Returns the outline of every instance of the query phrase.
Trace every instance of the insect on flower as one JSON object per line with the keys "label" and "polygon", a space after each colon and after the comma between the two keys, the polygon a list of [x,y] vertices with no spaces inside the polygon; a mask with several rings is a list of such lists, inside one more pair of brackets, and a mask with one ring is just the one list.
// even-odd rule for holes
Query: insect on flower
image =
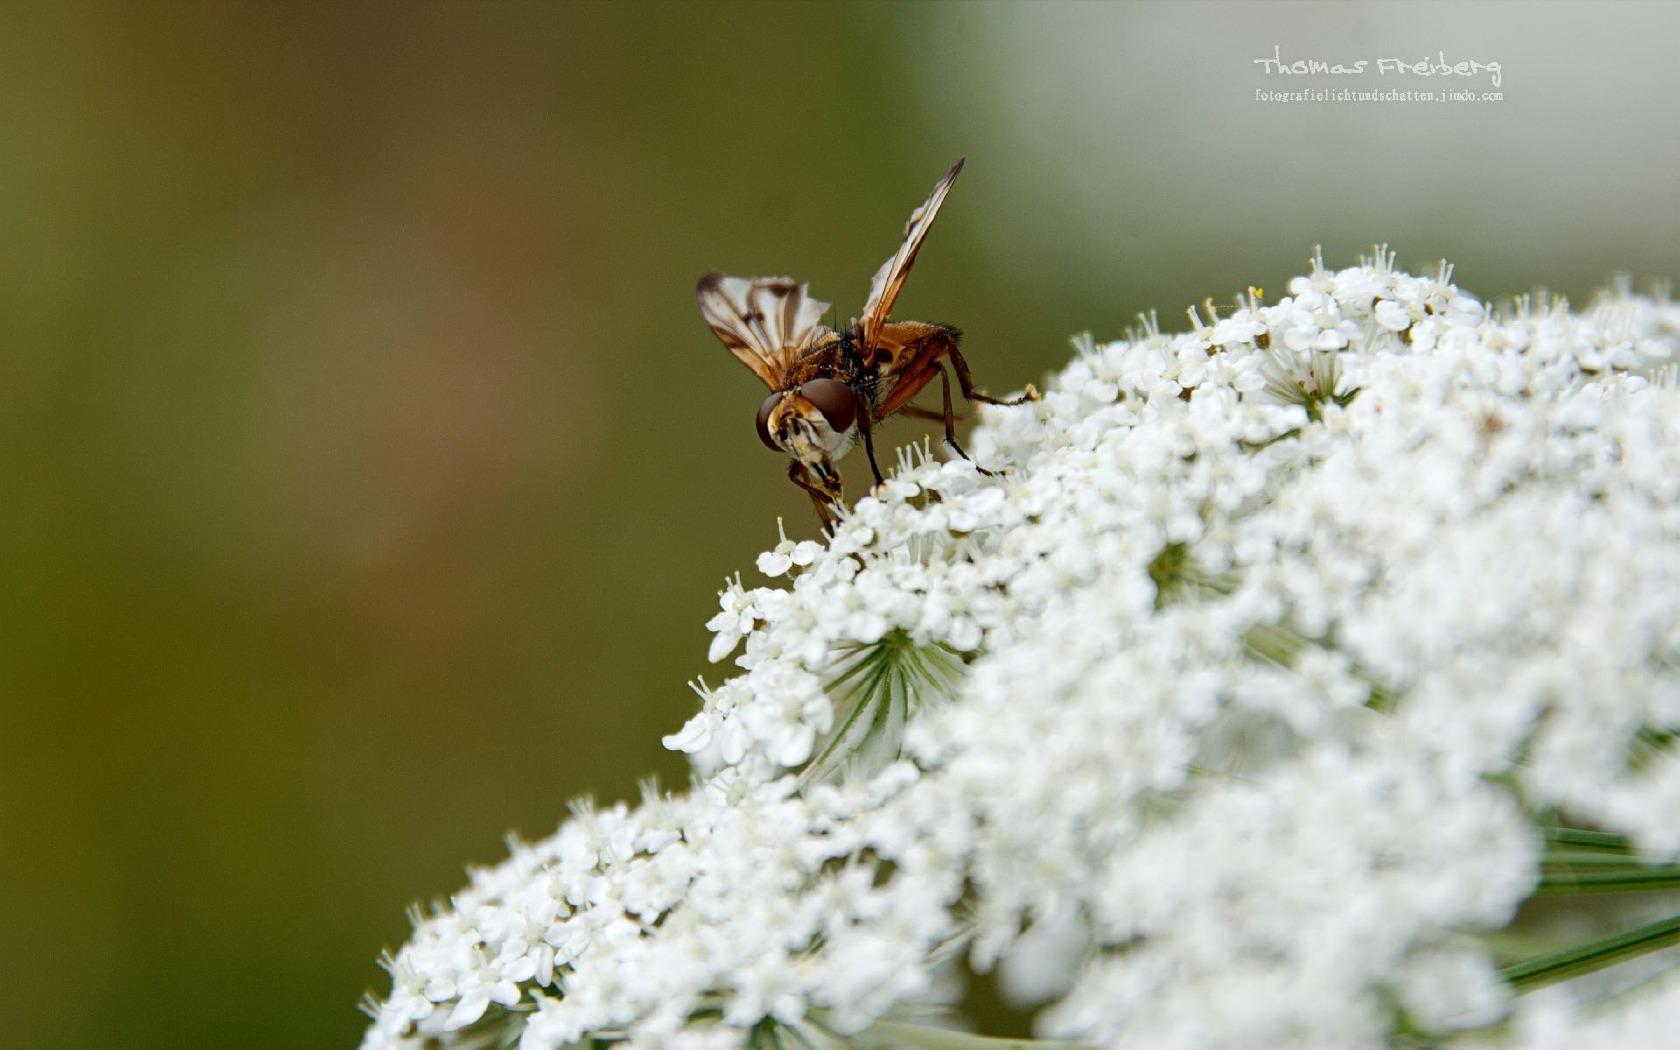
{"label": "insect on flower", "polygon": [[[900,247],[875,273],[862,315],[841,332],[818,323],[831,305],[811,298],[807,286],[785,277],[746,279],[713,272],[700,279],[695,293],[702,317],[726,347],[772,390],[757,412],[757,433],[767,447],[792,456],[787,476],[810,495],[825,524],[833,524],[832,508],[842,499],[842,484],[836,463],[861,436],[877,485],[884,480],[874,455],[872,427],[896,412],[943,421],[945,439],[963,458],[969,458],[956,439],[947,359],[955,369],[962,394],[967,400],[1010,405],[1038,398],[1030,384],[1022,396],[1005,402],[975,390],[967,362],[959,350],[960,333],[955,327],[912,321],[888,321],[889,314],[938,212],[964,163],[961,159],[938,182],[929,198],[910,215]],[[943,405],[940,415],[913,406],[909,403],[937,374],[941,382]]]}

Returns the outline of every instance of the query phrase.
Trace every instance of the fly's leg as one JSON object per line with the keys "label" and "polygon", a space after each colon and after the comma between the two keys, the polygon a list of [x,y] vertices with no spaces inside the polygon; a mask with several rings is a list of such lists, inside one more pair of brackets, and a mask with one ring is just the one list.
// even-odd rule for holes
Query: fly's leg
{"label": "fly's leg", "polygon": [[[936,421],[940,421],[944,418],[941,413],[911,405],[906,405],[898,410],[898,413],[907,417]],[[964,414],[954,414],[953,418],[958,421],[966,421],[968,417]]]}
{"label": "fly's leg", "polygon": [[884,479],[877,462],[872,439],[872,424],[871,419],[872,411],[867,398],[860,398],[861,403],[858,415],[858,425],[862,433],[866,452],[876,485],[884,485]]}
{"label": "fly's leg", "polygon": [[975,389],[968,365],[953,339],[945,351],[957,373],[960,386],[964,397],[969,400],[999,405],[1018,405],[1025,402],[1039,400],[1039,394],[1031,384],[1027,385],[1023,394],[1018,398],[1007,400],[996,399]]}
{"label": "fly's leg", "polygon": [[[955,430],[955,422],[953,412],[953,402],[948,372],[941,365],[938,369],[941,380],[945,439],[962,458],[975,462],[957,441]],[[983,475],[996,476],[996,472],[991,471],[975,463],[976,469]],[[971,396],[965,388],[965,396]],[[1016,402],[992,402],[1001,404]],[[963,375],[959,369],[959,379]]]}
{"label": "fly's leg", "polygon": [[807,469],[801,462],[795,460],[790,462],[787,474],[789,479],[809,495],[824,529],[831,529],[837,524],[831,507],[839,502],[839,494],[821,487],[813,482]]}

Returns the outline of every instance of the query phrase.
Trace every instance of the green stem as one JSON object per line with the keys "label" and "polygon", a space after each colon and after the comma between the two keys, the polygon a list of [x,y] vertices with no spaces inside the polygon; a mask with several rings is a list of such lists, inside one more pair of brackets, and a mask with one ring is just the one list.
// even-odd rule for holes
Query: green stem
{"label": "green stem", "polygon": [[1597,971],[1633,957],[1680,943],[1680,914],[1623,933],[1593,941],[1504,968],[1500,974],[1519,994],[1561,980]]}
{"label": "green stem", "polygon": [[1627,853],[1631,852],[1631,846],[1626,836],[1602,832],[1563,827],[1548,827],[1544,831],[1545,840],[1548,844],[1602,852]]}
{"label": "green stem", "polygon": [[1542,865],[1558,869],[1584,867],[1600,869],[1611,868],[1622,868],[1632,870],[1645,870],[1659,862],[1625,854],[1589,851],[1547,850],[1541,856]]}
{"label": "green stem", "polygon": [[1550,895],[1582,893],[1653,891],[1680,889],[1680,866],[1671,865],[1660,867],[1630,868],[1622,870],[1586,872],[1582,873],[1554,871],[1543,873],[1537,888],[1537,893]]}
{"label": "green stem", "polygon": [[1061,1041],[1005,1038],[983,1036],[954,1030],[900,1022],[876,1021],[867,1033],[880,1036],[886,1041],[899,1046],[915,1047],[921,1050],[1012,1050],[1084,1050],[1085,1044]]}
{"label": "green stem", "polygon": [[[806,767],[808,771],[823,767],[836,751],[846,741],[851,729],[858,719],[871,705],[876,698],[874,693],[893,664],[889,656],[873,660],[874,664],[866,681],[859,690],[854,705],[820,756]],[[847,677],[852,673],[848,670]]]}
{"label": "green stem", "polygon": [[857,675],[891,657],[891,650],[883,646],[875,648],[853,661],[851,665],[827,684],[831,690],[845,683]]}
{"label": "green stem", "polygon": [[1262,660],[1286,667],[1292,666],[1296,658],[1311,642],[1296,631],[1281,624],[1256,624],[1245,633],[1243,641],[1250,654]]}

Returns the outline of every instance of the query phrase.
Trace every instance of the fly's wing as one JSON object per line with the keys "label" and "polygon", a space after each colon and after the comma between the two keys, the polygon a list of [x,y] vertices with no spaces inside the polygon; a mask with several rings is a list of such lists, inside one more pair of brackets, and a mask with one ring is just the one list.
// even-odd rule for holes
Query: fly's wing
{"label": "fly's wing", "polygon": [[700,279],[695,293],[701,315],[723,344],[773,391],[780,389],[786,369],[825,328],[818,323],[831,304],[810,297],[807,286],[785,277],[746,279],[713,272]]}
{"label": "fly's wing", "polygon": [[945,198],[965,163],[960,159],[935,186],[929,198],[913,212],[906,226],[903,242],[896,252],[878,270],[873,277],[869,297],[864,307],[860,325],[864,352],[871,353],[876,348],[882,328],[915,260],[917,254]]}

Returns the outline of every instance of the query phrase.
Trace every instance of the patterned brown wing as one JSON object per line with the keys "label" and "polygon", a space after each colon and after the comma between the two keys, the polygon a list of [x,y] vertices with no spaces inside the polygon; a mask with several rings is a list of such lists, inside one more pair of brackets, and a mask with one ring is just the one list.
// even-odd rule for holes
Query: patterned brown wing
{"label": "patterned brown wing", "polygon": [[928,199],[911,214],[906,226],[903,242],[895,253],[875,273],[860,323],[864,353],[869,354],[875,349],[883,326],[915,260],[917,254],[945,198],[966,160],[960,159],[936,184]]}
{"label": "patterned brown wing", "polygon": [[715,271],[701,278],[695,291],[700,314],[723,344],[773,391],[779,389],[790,365],[819,335],[832,331],[818,323],[831,304],[810,298],[808,287],[784,277],[748,279],[727,276]]}

